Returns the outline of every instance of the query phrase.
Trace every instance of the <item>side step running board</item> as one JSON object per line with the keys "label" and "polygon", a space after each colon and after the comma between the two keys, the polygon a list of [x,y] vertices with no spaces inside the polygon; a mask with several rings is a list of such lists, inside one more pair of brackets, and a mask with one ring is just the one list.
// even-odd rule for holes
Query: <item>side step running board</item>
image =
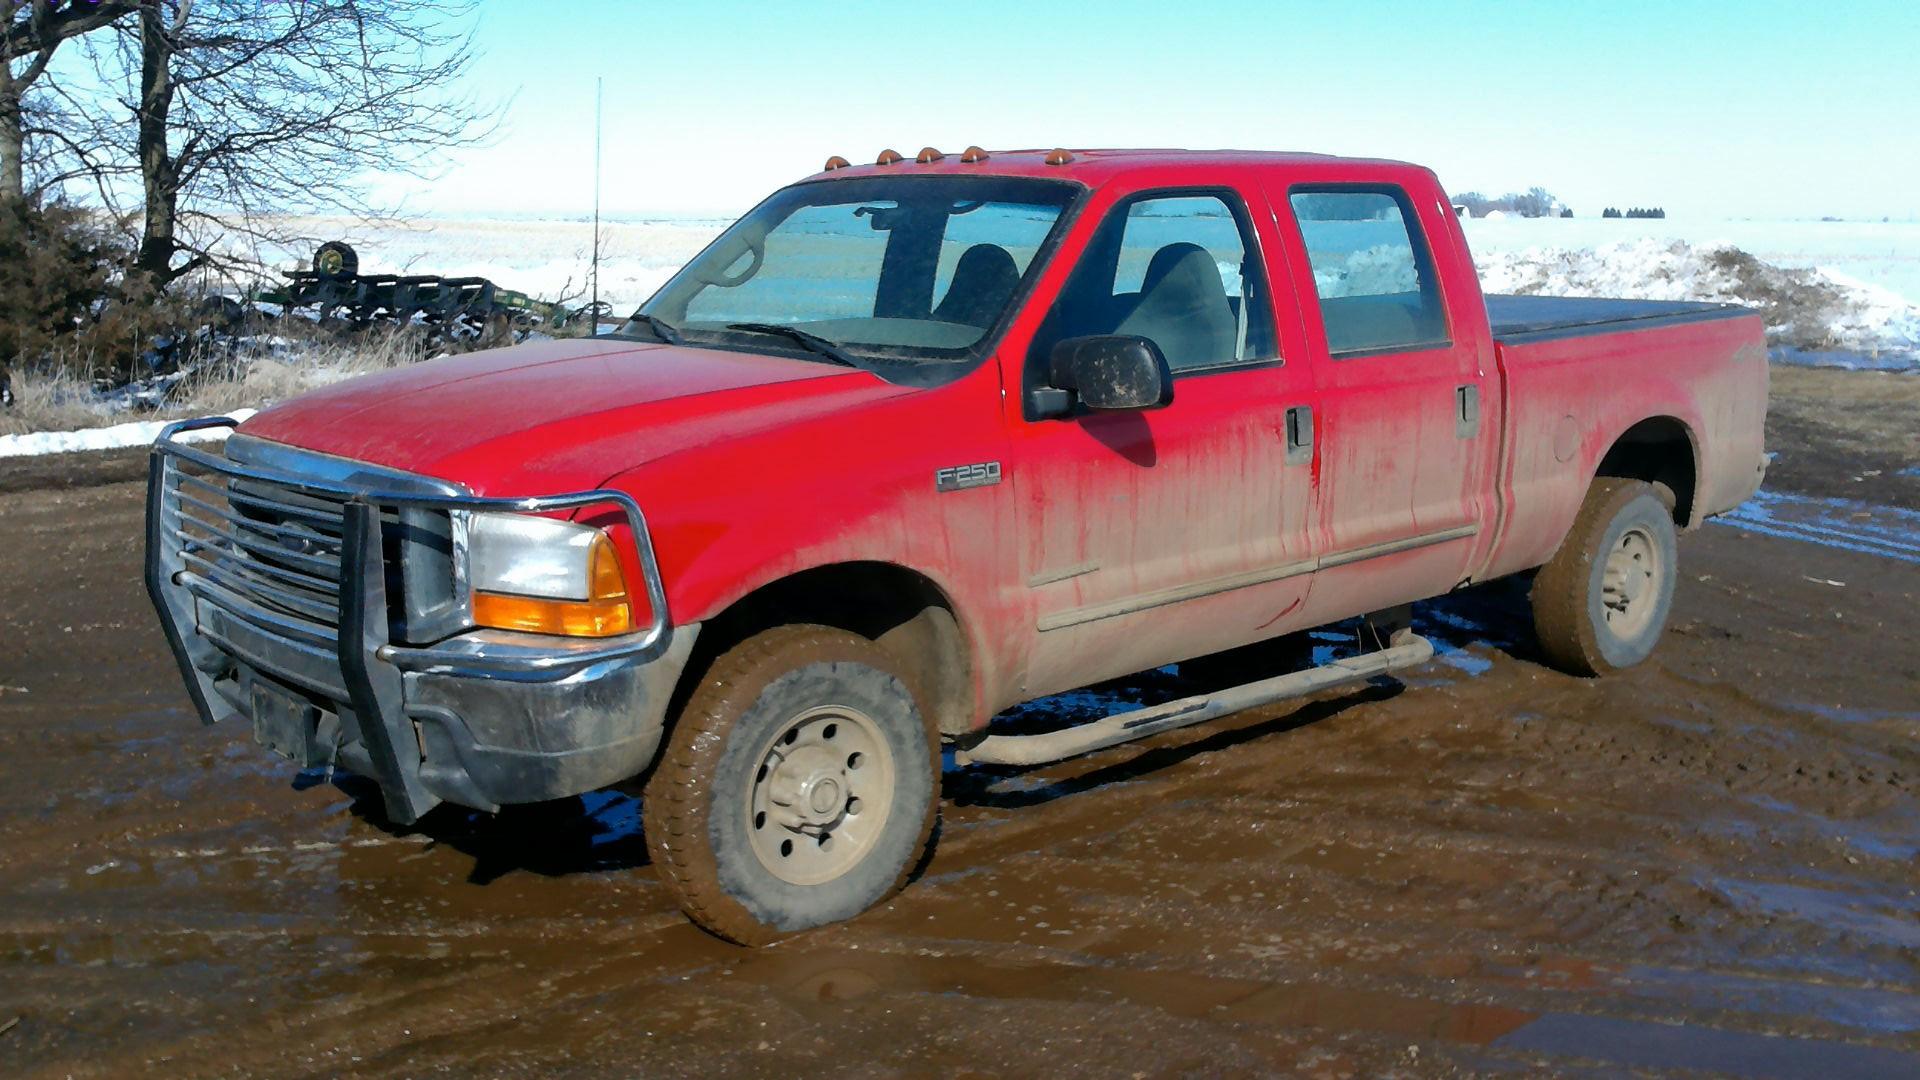
{"label": "side step running board", "polygon": [[1360,683],[1377,676],[1427,662],[1435,652],[1430,641],[1405,629],[1394,635],[1393,643],[1386,649],[1212,693],[1113,715],[1057,732],[1023,736],[989,736],[955,756],[958,762],[1024,766],[1053,762],[1275,702]]}

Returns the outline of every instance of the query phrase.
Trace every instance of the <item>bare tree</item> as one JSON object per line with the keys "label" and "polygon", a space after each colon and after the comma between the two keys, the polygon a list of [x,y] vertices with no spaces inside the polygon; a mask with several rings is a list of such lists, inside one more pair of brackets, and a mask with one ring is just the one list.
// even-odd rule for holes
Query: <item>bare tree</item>
{"label": "bare tree", "polygon": [[64,42],[109,25],[136,11],[137,0],[95,0],[88,2],[49,0],[31,0],[13,4],[0,45],[0,136],[0,202],[19,202],[25,195],[26,94],[46,72],[56,50]]}
{"label": "bare tree", "polygon": [[475,7],[465,0],[175,0],[139,0],[137,17],[122,24],[114,46],[93,53],[101,81],[120,87],[116,108],[134,124],[121,126],[121,161],[137,161],[145,222],[133,267],[159,287],[204,267],[231,264],[230,242],[236,238],[281,243],[296,240],[288,215],[332,212],[378,218],[384,209],[367,200],[373,174],[430,175],[448,149],[489,138],[495,113],[457,89],[473,58],[466,22]]}

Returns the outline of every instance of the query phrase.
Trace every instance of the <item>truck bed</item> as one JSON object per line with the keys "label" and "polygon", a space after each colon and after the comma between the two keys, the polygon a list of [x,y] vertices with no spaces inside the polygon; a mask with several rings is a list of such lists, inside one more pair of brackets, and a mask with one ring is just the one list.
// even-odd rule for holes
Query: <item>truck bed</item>
{"label": "truck bed", "polygon": [[1563,297],[1531,295],[1486,295],[1486,302],[1492,333],[1497,341],[1522,343],[1619,331],[1651,328],[1737,317],[1752,313],[1737,305],[1702,302]]}

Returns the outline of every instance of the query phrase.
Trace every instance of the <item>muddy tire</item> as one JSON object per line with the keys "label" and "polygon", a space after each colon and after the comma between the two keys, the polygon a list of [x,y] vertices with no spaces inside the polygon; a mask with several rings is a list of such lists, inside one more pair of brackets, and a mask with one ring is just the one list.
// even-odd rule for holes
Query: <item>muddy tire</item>
{"label": "muddy tire", "polygon": [[1670,503],[1657,486],[1643,481],[1603,477],[1594,482],[1572,527],[1553,558],[1536,575],[1530,595],[1538,644],[1550,664],[1569,673],[1589,677],[1636,665],[1651,654],[1666,625],[1671,606],[1677,567],[1676,533]]}
{"label": "muddy tire", "polygon": [[652,862],[689,917],[718,936],[745,945],[763,945],[790,933],[851,918],[898,892],[925,851],[938,813],[939,736],[917,699],[912,680],[893,656],[865,638],[825,626],[788,626],[760,633],[716,659],[690,698],[643,793],[644,832]]}

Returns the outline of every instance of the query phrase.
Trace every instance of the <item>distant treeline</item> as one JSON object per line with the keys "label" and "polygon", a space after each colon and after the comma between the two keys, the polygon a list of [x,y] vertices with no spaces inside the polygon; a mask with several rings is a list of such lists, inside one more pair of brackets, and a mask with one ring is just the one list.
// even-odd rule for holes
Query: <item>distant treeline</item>
{"label": "distant treeline", "polygon": [[1563,205],[1557,197],[1543,188],[1535,186],[1524,193],[1511,192],[1497,197],[1490,197],[1478,192],[1466,192],[1452,196],[1452,202],[1457,207],[1464,207],[1468,217],[1485,217],[1489,212],[1496,211],[1528,218],[1573,216],[1571,209]]}
{"label": "distant treeline", "polygon": [[[1574,218],[1574,211],[1546,189],[1535,186],[1522,193],[1512,192],[1496,197],[1490,197],[1478,192],[1466,192],[1453,195],[1451,200],[1457,211],[1469,217],[1480,218],[1496,211],[1525,218],[1555,217]],[[1608,206],[1600,217],[1611,219],[1663,219],[1667,216],[1663,207],[1635,207],[1624,210]]]}

